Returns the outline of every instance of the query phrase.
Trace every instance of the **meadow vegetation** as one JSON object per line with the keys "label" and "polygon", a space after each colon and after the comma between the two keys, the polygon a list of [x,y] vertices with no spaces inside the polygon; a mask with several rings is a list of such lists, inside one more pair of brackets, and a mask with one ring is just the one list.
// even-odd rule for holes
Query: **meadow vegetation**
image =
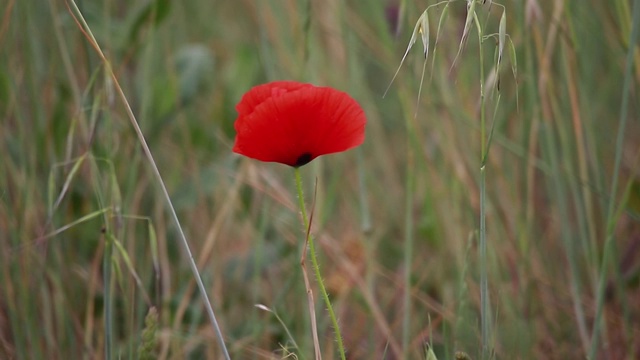
{"label": "meadow vegetation", "polygon": [[[640,53],[637,48],[640,13],[639,0],[430,1],[285,0],[271,1],[68,0],[3,0],[0,11],[0,359],[90,359],[113,358],[212,359],[223,358],[170,209],[175,209],[232,359],[314,358],[311,325],[300,261],[305,232],[297,204],[293,173],[286,165],[254,161],[233,153],[235,105],[251,86],[275,80],[288,79],[335,87],[351,94],[365,109],[368,121],[365,144],[354,150],[319,158],[301,169],[321,270],[341,328],[348,359],[582,359],[640,359]],[[325,304],[314,290],[320,345],[324,359],[339,358]],[[140,126],[172,202],[168,203],[132,123],[132,114]],[[413,33],[416,41],[395,75]],[[109,62],[102,61],[92,36]],[[470,3],[477,17],[468,20]]]}

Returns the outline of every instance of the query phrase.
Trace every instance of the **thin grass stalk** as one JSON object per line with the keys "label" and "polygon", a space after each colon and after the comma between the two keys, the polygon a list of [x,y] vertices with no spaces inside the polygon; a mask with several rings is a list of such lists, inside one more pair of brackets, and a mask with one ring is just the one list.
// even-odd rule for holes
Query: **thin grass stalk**
{"label": "thin grass stalk", "polygon": [[480,290],[481,324],[481,358],[485,359],[489,358],[489,342],[491,337],[489,299],[488,289],[487,256],[486,221],[486,162],[488,155],[488,143],[486,135],[485,99],[484,84],[485,80],[484,63],[482,45],[482,29],[477,17],[474,12],[474,19],[478,33],[480,70],[480,121],[481,143],[480,184],[480,212],[479,251]]}
{"label": "thin grass stalk", "polygon": [[185,235],[169,194],[159,170],[144,136],[130,105],[109,62],[106,58],[74,0],[69,0],[74,9],[68,8],[70,13],[74,18],[81,30],[85,34],[100,57],[103,63],[107,74],[113,81],[114,87],[124,105],[128,117],[135,131],[141,146],[145,155],[148,159],[154,175],[161,189],[168,206],[170,214],[176,225],[183,248],[187,255],[189,264],[197,284],[214,332],[216,336],[225,359],[230,360],[230,356],[226,346],[205,287],[202,280]]}
{"label": "thin grass stalk", "polygon": [[[103,280],[104,306],[103,312],[104,318],[104,349],[105,359],[109,360],[113,358],[113,336],[114,332],[113,323],[113,282],[112,278],[113,238],[111,235],[111,223],[110,218],[113,211],[108,211],[103,214],[104,222],[103,228],[101,232],[101,240],[104,242],[103,263],[102,262],[104,276]],[[100,192],[98,189],[96,192],[100,206],[105,206]]]}
{"label": "thin grass stalk", "polygon": [[[358,147],[356,150],[357,160],[357,167],[359,194],[358,192],[359,199],[361,222],[361,230],[364,235],[368,236],[372,230],[371,212],[368,197],[367,173],[365,163],[362,147]],[[373,250],[370,245],[371,241],[365,241],[365,247],[367,254],[367,259],[373,258]],[[370,289],[372,280],[371,273],[367,271],[366,277],[367,288]]]}
{"label": "thin grass stalk", "polygon": [[[311,259],[318,285],[329,314],[334,329],[335,337],[340,355],[342,360],[346,360],[345,351],[341,334],[337,319],[321,276],[316,254],[314,240],[313,236],[308,236],[308,245]],[[306,211],[301,176],[299,168],[294,169],[296,187],[299,205],[303,220],[305,229],[309,229],[310,226]]]}
{"label": "thin grass stalk", "polygon": [[[114,246],[112,232],[114,211],[111,209],[102,213],[104,223],[101,232],[101,236],[105,246],[103,257],[103,271],[104,275],[103,282],[104,304],[103,315],[104,313],[104,337],[105,341],[104,348],[105,360],[111,360],[113,357],[113,336],[114,332],[113,323],[113,280],[112,276],[113,266],[113,248]],[[90,163],[92,172],[95,176],[93,182],[97,201],[101,209],[108,209],[105,205],[105,198],[102,192],[102,187],[99,181],[99,170],[94,158],[92,158]]]}
{"label": "thin grass stalk", "polygon": [[[410,339],[411,313],[412,313],[411,304],[411,286],[412,264],[412,256],[414,244],[414,225],[412,211],[414,205],[415,171],[415,164],[413,146],[409,140],[407,146],[406,180],[405,217],[405,233],[403,258],[404,266],[403,316],[402,339],[402,347],[403,353],[407,356]],[[412,128],[408,114],[406,128],[408,138],[411,137]]]}
{"label": "thin grass stalk", "polygon": [[616,139],[616,150],[614,164],[614,170],[609,199],[607,214],[607,231],[599,274],[599,279],[596,296],[596,310],[589,354],[589,359],[595,359],[597,353],[602,322],[603,310],[607,278],[606,276],[611,256],[615,246],[614,239],[616,212],[616,199],[624,141],[628,118],[628,112],[631,82],[633,78],[633,74],[634,54],[640,31],[640,0],[634,0],[633,7],[632,25],[626,61],[623,84],[621,106],[618,131]]}
{"label": "thin grass stalk", "polygon": [[[481,315],[482,352],[482,358],[486,359],[488,355],[489,327],[488,291],[487,258],[486,220],[486,159],[483,159],[480,165],[480,232],[479,236],[480,276]],[[486,151],[485,146],[485,135],[484,94],[483,88],[481,84],[481,133],[482,141],[481,148],[483,153]],[[484,71],[481,69],[481,79],[484,79]],[[482,62],[482,50],[480,56],[481,68],[483,67]]]}
{"label": "thin grass stalk", "polygon": [[[580,231],[578,239],[570,234],[567,227],[563,226],[561,232],[565,245],[570,268],[571,290],[574,311],[582,348],[585,354],[588,352],[589,342],[587,323],[581,299],[582,287],[580,283],[578,248],[575,243],[580,239],[585,239],[583,243],[595,244],[595,221],[590,220],[592,213],[591,198],[589,190],[588,170],[586,161],[584,135],[581,115],[577,97],[578,88],[573,73],[575,69],[570,62],[574,63],[574,54],[567,48],[566,43],[562,43],[561,54],[565,67],[565,72],[567,79],[567,88],[571,106],[573,133],[576,143],[578,174],[578,178],[573,177],[567,185],[570,189],[574,200],[574,206],[577,211],[582,211],[582,215],[576,216]],[[558,177],[562,170],[555,164],[551,164],[555,168],[552,173],[556,183],[555,187],[558,191],[558,200],[561,207],[562,224],[569,224],[569,212],[559,187],[563,185]],[[565,131],[558,131],[561,138],[561,143],[570,143],[569,136]],[[583,245],[584,257],[589,258],[588,246]]]}
{"label": "thin grass stalk", "polygon": [[105,333],[104,337],[105,341],[104,352],[106,360],[112,359],[113,339],[113,321],[112,288],[112,278],[111,276],[112,272],[111,261],[113,250],[112,240],[103,234],[103,240],[105,243],[105,249],[103,257],[103,267],[104,277],[103,281],[104,303],[104,329]]}
{"label": "thin grass stalk", "polygon": [[480,269],[480,293],[481,311],[482,359],[488,359],[489,347],[490,325],[488,289],[487,260],[486,220],[486,167],[483,163],[480,168],[480,239],[479,243]]}

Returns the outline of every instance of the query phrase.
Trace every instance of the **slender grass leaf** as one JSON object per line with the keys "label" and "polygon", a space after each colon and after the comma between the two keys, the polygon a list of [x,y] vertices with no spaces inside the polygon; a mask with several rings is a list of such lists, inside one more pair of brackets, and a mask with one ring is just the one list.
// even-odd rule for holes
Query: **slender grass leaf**
{"label": "slender grass leaf", "polygon": [[502,14],[499,26],[498,39],[498,71],[499,69],[502,58],[505,43],[506,37],[506,10],[503,10],[503,14]]}
{"label": "slender grass leaf", "polygon": [[[517,59],[516,54],[515,47],[512,40],[509,37],[509,54],[513,76],[516,83],[517,84],[518,80],[517,79]],[[518,113],[519,113],[519,95],[518,88],[516,85],[516,108]]]}
{"label": "slender grass leaf", "polygon": [[76,160],[71,170],[67,176],[63,185],[63,187],[60,193],[53,206],[52,210],[56,209],[64,198],[66,194],[73,179],[79,170],[85,159],[86,159],[87,153],[85,153]]}
{"label": "slender grass leaf", "polygon": [[159,264],[158,245],[156,232],[152,222],[148,219],[148,231],[150,243],[152,259],[153,265],[156,273],[159,273],[160,268]]}
{"label": "slender grass leaf", "polygon": [[149,295],[147,293],[143,284],[132,263],[128,253],[124,247],[122,246],[121,242],[114,237],[112,237],[113,242],[119,253],[121,255],[124,262],[131,275],[134,279],[139,289],[143,295],[143,296],[149,305],[151,302]]}
{"label": "slender grass leaf", "polygon": [[122,202],[122,198],[116,175],[115,169],[113,168],[113,164],[110,160],[108,162],[110,170],[110,176],[111,200],[113,205],[118,212],[121,207]]}
{"label": "slender grass leaf", "polygon": [[115,274],[115,278],[116,284],[118,284],[122,287],[124,287],[124,278],[122,270],[118,257],[118,255],[121,255],[121,246],[119,242],[116,238],[111,231],[107,231],[106,236],[107,241],[113,246],[114,246],[119,250],[116,252],[111,252],[108,260],[112,270]]}
{"label": "slender grass leaf", "polygon": [[517,60],[515,47],[512,41],[510,39],[509,45],[510,43],[509,49],[509,53],[512,70],[513,75],[517,82]]}
{"label": "slender grass leaf", "polygon": [[109,211],[111,211],[111,207],[105,208],[91,213],[84,216],[66,225],[57,229],[52,232],[45,235],[37,239],[39,240],[43,240],[57,235],[77,225],[82,223],[93,219],[104,214]]}

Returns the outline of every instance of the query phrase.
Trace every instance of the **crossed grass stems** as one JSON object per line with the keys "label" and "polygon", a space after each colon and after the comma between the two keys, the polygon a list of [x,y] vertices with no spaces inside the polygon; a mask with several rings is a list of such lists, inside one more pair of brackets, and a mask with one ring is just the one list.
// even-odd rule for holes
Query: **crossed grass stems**
{"label": "crossed grass stems", "polygon": [[[224,356],[228,359],[229,355],[215,316],[187,241],[159,171],[135,117],[112,69],[75,2],[71,0],[73,10],[69,9],[78,24],[102,60],[108,75],[113,81],[115,89],[126,107],[128,116],[165,196],[172,216],[177,226],[183,246],[188,255],[190,264],[213,328],[216,334]],[[482,326],[482,353],[484,358],[488,354],[490,329],[488,318],[489,308],[486,268],[485,186],[485,164],[495,123],[493,122],[488,139],[486,135],[485,112],[484,74],[482,46],[479,46],[480,57],[480,86],[481,108],[480,113],[482,145],[481,150],[482,156],[480,169],[481,179],[481,194],[480,235],[481,310]],[[410,50],[421,36],[424,52],[424,59],[420,85],[417,98],[419,102],[422,91],[426,66],[429,52],[429,11],[442,6],[434,48],[435,53],[442,22],[445,18],[451,1],[443,1],[426,8],[420,16],[416,24],[407,48],[385,94],[390,88]],[[475,24],[480,44],[490,37],[498,37],[496,69],[499,73],[506,37],[506,14],[504,6],[489,1],[489,8],[495,4],[503,9],[498,34],[483,36],[482,28],[476,12],[476,5],[480,1],[470,0],[467,4],[467,15],[464,29],[456,58],[452,64],[453,68],[467,41],[471,28]],[[317,277],[335,329],[340,355],[344,360],[345,354],[337,322],[320,276],[313,246],[313,240],[309,238],[310,219],[307,218],[301,191],[299,170],[296,169],[296,182],[304,223],[307,228],[307,235],[305,244],[309,244],[313,254],[312,260]],[[407,260],[405,275],[406,285],[410,282],[411,257],[409,255],[413,247],[413,223],[407,222],[405,242],[405,256]],[[403,322],[403,348],[406,350],[410,320],[410,286],[405,286],[404,303],[405,308]],[[413,155],[410,145],[408,149],[407,184],[407,209],[412,208],[413,180],[415,176],[411,162]],[[54,233],[58,233],[69,227],[112,211],[106,209],[88,215]],[[109,318],[107,315],[105,354],[109,359],[111,346]],[[105,259],[111,254],[111,245],[115,245],[122,253],[121,247],[114,237],[110,237]],[[513,43],[509,40],[513,72],[516,77],[515,52]],[[65,185],[70,181],[85,157],[76,161]],[[408,117],[406,124],[409,134],[413,126]],[[105,262],[106,274],[109,278],[110,263]],[[109,285],[105,285],[107,302],[110,296]],[[315,319],[313,319],[314,327],[314,342],[317,349],[317,334],[315,334]],[[499,102],[500,95],[498,90],[496,108]],[[125,264],[130,265],[125,253]],[[495,86],[499,91],[499,78]],[[110,307],[108,302],[105,308],[109,312]],[[133,271],[134,277],[141,283]],[[414,119],[418,116],[415,110]],[[304,257],[302,263],[304,268]]]}
{"label": "crossed grass stems", "polygon": [[[508,41],[511,68],[514,79],[517,79],[517,65],[514,45],[506,30],[506,8],[500,4],[484,0],[467,0],[467,12],[463,32],[459,44],[457,53],[451,65],[450,71],[454,68],[466,45],[472,30],[475,27],[478,38],[480,105],[479,115],[480,119],[481,154],[479,170],[480,176],[480,209],[478,241],[479,253],[481,335],[481,359],[487,359],[493,357],[490,301],[489,297],[487,267],[486,201],[486,163],[496,123],[497,110],[500,100],[500,73],[505,47]],[[423,45],[423,63],[414,116],[405,116],[406,122],[405,126],[410,140],[415,142],[415,125],[425,77],[426,66],[429,59],[430,35],[429,12],[441,8],[433,50],[431,76],[434,74],[435,55],[442,25],[448,13],[449,5],[455,1],[442,1],[427,7],[420,15],[414,27],[409,43],[398,67],[383,96],[386,95],[399,72],[409,52],[420,37]],[[411,310],[411,269],[414,238],[413,223],[411,213],[413,206],[415,186],[414,147],[410,143],[407,147],[406,187],[406,216],[404,253],[405,265],[403,298],[404,302],[402,336],[404,352],[408,348],[410,334]],[[490,84],[485,81],[485,71],[483,45],[487,39],[497,39],[497,44],[494,57],[494,76]],[[487,133],[485,86],[490,87],[496,94],[491,127]],[[485,35],[485,30],[493,5],[502,10],[497,33]],[[480,21],[477,8],[484,5],[488,7],[484,21]],[[432,346],[428,343],[427,358],[432,357]],[[460,353],[463,358],[467,357],[465,353]]]}
{"label": "crossed grass stems", "polygon": [[[486,109],[486,88],[491,87],[495,94],[494,105],[497,110],[500,100],[500,70],[507,45],[513,74],[517,78],[517,68],[514,45],[506,32],[506,12],[504,6],[490,1],[468,0],[467,5],[467,14],[463,33],[458,48],[458,53],[452,65],[454,67],[465,47],[474,26],[478,36],[480,80],[480,110],[479,114],[481,143],[479,174],[480,174],[480,213],[478,238],[479,242],[479,259],[481,312],[482,358],[492,357],[491,313],[488,289],[487,269],[486,204],[486,163],[496,122],[495,117],[487,130]],[[198,271],[174,209],[156,165],[142,133],[106,57],[105,57],[75,3],[71,0],[72,11],[84,32],[102,59],[108,74],[114,80],[114,87],[126,106],[127,113],[153,169],[156,180],[160,183],[172,215],[178,227],[184,247],[189,255],[189,260],[208,314],[224,355],[228,359],[229,355]],[[440,13],[435,41],[433,46],[432,67],[435,62],[435,56],[441,27],[452,1],[443,1],[426,8],[417,21],[407,48],[385,94],[390,88],[410,50],[420,37],[422,41],[424,60],[417,100],[419,103],[422,92],[426,66],[429,56],[430,35],[429,14],[439,9]],[[405,309],[403,317],[403,347],[406,351],[411,312],[410,307],[410,254],[413,247],[413,224],[408,220],[406,225],[405,248],[406,269],[405,276]],[[486,81],[483,48],[482,44],[489,39],[497,39],[497,45],[494,57],[494,72],[490,83]],[[493,5],[502,10],[497,33],[484,35],[484,31]],[[406,204],[408,210],[412,207],[415,174],[411,165],[407,167]],[[121,216],[109,208],[90,214],[63,228],[59,229],[56,233],[97,216]],[[413,117],[406,116],[406,128],[410,135],[414,126],[414,122],[417,115],[417,109]],[[106,355],[110,355],[111,342],[110,337],[109,316],[106,316],[107,324]],[[478,10],[479,5],[488,7],[486,20],[480,22]],[[611,236],[608,235],[602,269],[606,270],[606,262]],[[413,157],[411,145],[407,147],[407,158],[410,165]],[[616,175],[618,172],[620,147],[616,149]],[[599,296],[597,309],[599,313],[602,305]],[[74,170],[83,160],[79,159],[74,163]],[[594,326],[594,340],[598,337],[596,331],[599,326]],[[637,22],[634,21],[634,33],[637,37]],[[615,211],[609,211],[609,221],[613,216]],[[118,241],[111,242],[118,250]],[[621,124],[619,135],[624,129],[624,123]],[[105,270],[110,269],[110,264],[105,263]],[[106,312],[110,308],[108,302],[105,307]],[[624,98],[622,108],[626,109]],[[617,185],[615,180],[613,191]]]}

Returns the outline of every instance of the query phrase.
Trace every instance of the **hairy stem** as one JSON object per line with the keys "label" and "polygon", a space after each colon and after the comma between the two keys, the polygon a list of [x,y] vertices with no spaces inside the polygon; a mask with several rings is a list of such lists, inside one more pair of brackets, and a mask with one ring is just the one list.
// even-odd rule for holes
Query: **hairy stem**
{"label": "hairy stem", "polygon": [[[340,354],[342,360],[346,359],[345,351],[337,319],[321,276],[316,254],[314,240],[312,236],[307,236],[310,255],[317,283],[330,316],[335,335],[336,340]],[[305,228],[308,231],[310,225],[305,206],[301,177],[299,168],[294,168],[296,187],[300,210],[302,215]]]}

